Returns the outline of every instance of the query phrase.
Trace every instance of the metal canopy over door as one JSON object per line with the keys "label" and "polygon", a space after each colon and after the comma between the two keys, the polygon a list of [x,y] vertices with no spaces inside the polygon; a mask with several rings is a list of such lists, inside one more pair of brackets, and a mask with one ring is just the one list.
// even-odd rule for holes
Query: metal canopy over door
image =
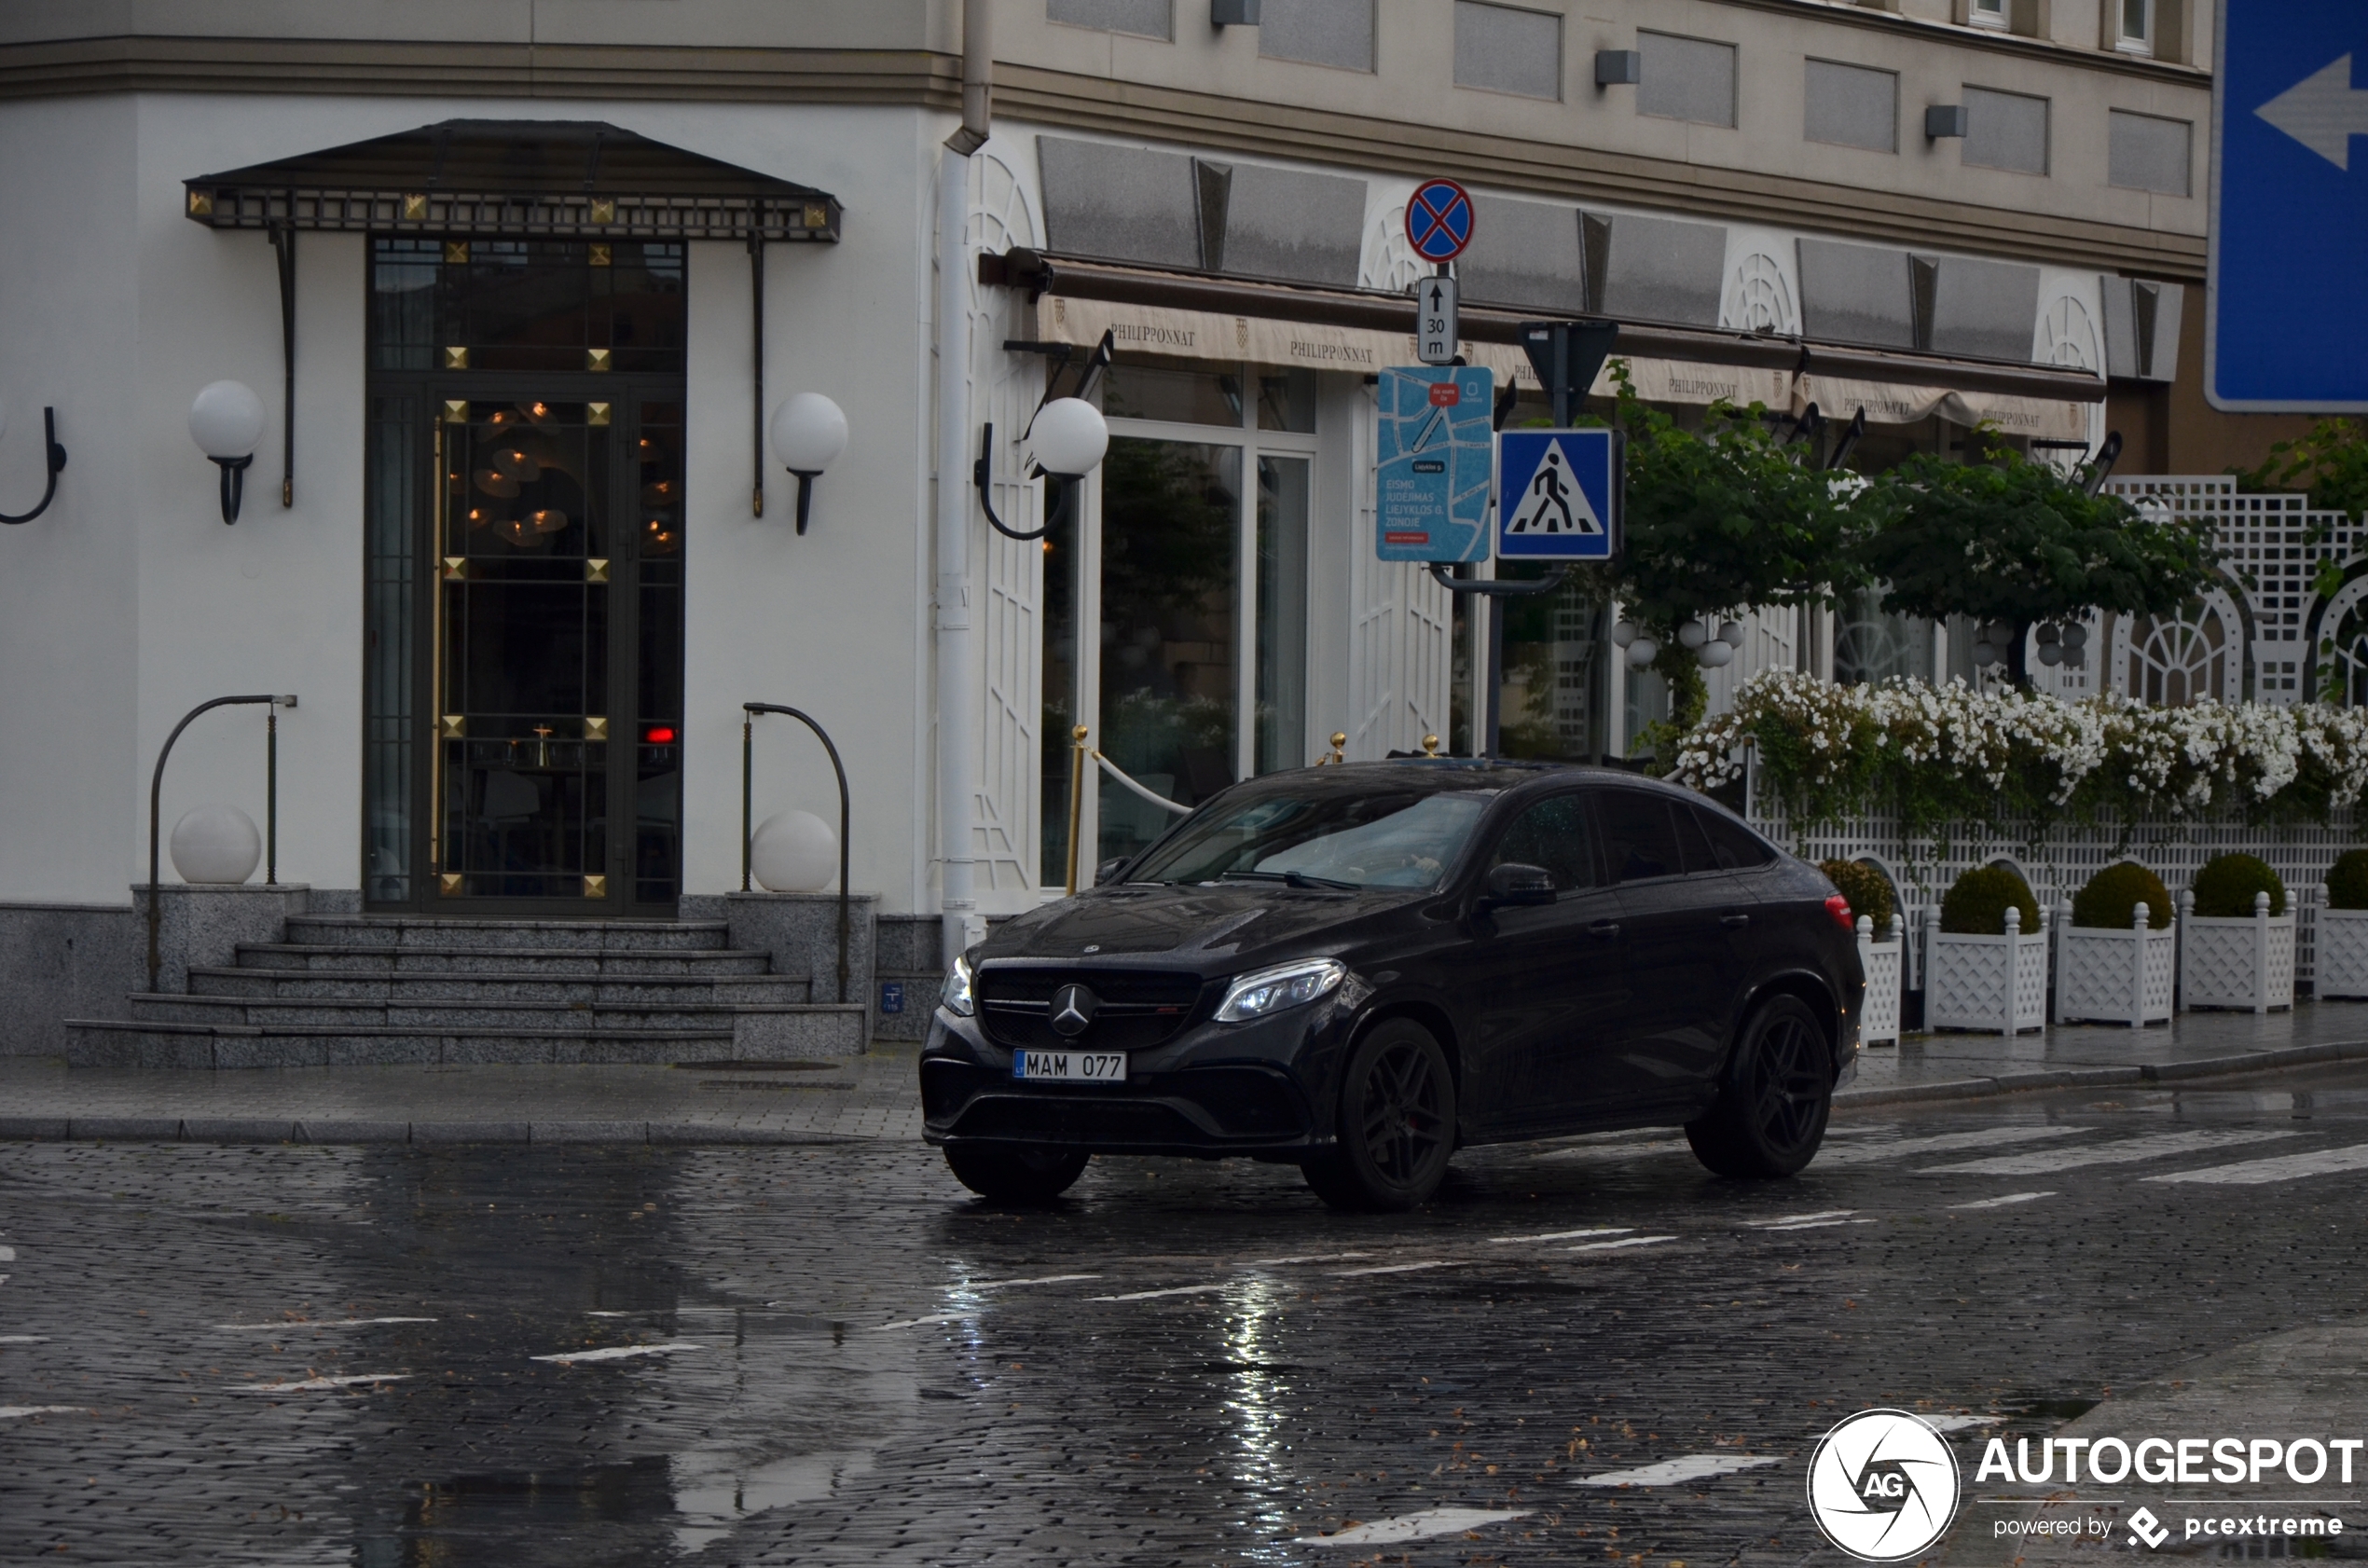
{"label": "metal canopy over door", "polygon": [[673,915],[680,892],[682,728],[682,252],[671,244],[380,241],[374,268],[365,832],[370,907],[500,915]]}

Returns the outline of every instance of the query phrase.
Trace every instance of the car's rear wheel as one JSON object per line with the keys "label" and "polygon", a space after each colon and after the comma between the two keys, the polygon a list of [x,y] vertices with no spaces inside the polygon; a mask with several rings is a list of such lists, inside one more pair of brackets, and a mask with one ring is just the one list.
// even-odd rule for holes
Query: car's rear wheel
{"label": "car's rear wheel", "polygon": [[1822,1143],[1830,1112],[1833,1077],[1825,1035],[1816,1012],[1796,997],[1779,996],[1763,1002],[1747,1020],[1731,1057],[1720,1094],[1711,1110],[1685,1129],[1700,1162],[1717,1175],[1733,1177],[1791,1176],[1808,1164]]}
{"label": "car's rear wheel", "polygon": [[1352,1052],[1342,1077],[1335,1148],[1301,1165],[1309,1185],[1329,1205],[1348,1210],[1403,1211],[1430,1200],[1444,1178],[1453,1146],[1456,1119],[1455,1089],[1445,1052],[1430,1032],[1411,1020],[1392,1018],[1369,1030]]}
{"label": "car's rear wheel", "polygon": [[945,1147],[944,1155],[955,1176],[969,1189],[992,1201],[1042,1204],[1059,1197],[1078,1179],[1091,1159],[1087,1152],[1021,1146],[957,1145]]}

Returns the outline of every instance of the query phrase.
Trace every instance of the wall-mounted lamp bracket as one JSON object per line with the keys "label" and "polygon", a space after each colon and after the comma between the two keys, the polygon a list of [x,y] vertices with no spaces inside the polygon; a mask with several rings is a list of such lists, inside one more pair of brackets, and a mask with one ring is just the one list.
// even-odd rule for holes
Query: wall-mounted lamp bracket
{"label": "wall-mounted lamp bracket", "polygon": [[55,438],[54,406],[44,406],[44,436],[47,480],[44,495],[36,506],[23,515],[12,516],[0,512],[0,524],[16,525],[31,521],[44,513],[54,500],[58,475],[67,464],[67,451]]}
{"label": "wall-mounted lamp bracket", "polygon": [[241,515],[243,492],[243,474],[252,464],[255,458],[251,454],[238,458],[210,458],[221,471],[220,502],[222,519],[226,525],[235,524]]}
{"label": "wall-mounted lamp bracket", "polygon": [[[1007,339],[1003,346],[1006,351],[1039,353],[1048,358],[1047,384],[1021,438],[1025,442],[1033,425],[1034,414],[1055,397],[1060,376],[1074,355],[1074,345],[1023,339]],[[1114,331],[1107,330],[1082,366],[1076,387],[1067,395],[1085,399],[1114,357]]]}
{"label": "wall-mounted lamp bracket", "polygon": [[2124,438],[2119,431],[2109,432],[2091,462],[2089,475],[2084,487],[2090,498],[2096,496],[2111,474],[2124,448]]}
{"label": "wall-mounted lamp bracket", "polygon": [[1841,437],[1824,465],[1828,471],[1840,469],[1852,449],[1865,434],[1866,428],[1865,409],[1862,406],[1856,410],[1851,422],[1845,429]]}
{"label": "wall-mounted lamp bracket", "polygon": [[1967,108],[1962,105],[1929,105],[1925,114],[1924,131],[1928,141],[1966,138],[1969,129],[1969,114]]}
{"label": "wall-mounted lamp bracket", "polygon": [[1432,562],[1427,564],[1430,575],[1451,593],[1494,598],[1511,598],[1529,597],[1553,592],[1563,585],[1572,570],[1568,565],[1560,566],[1546,577],[1535,580],[1509,580],[1489,581],[1452,578],[1449,573],[1452,563]]}
{"label": "wall-mounted lamp bracket", "polygon": [[[819,477],[819,471],[791,470],[798,481],[795,509],[795,532],[802,537],[807,532],[813,481]],[[762,514],[762,492],[760,488],[757,498],[757,511]]]}
{"label": "wall-mounted lamp bracket", "polygon": [[[268,231],[278,265],[283,345],[283,475],[281,499],[283,508],[293,507],[293,466],[295,411],[296,344],[296,229],[289,224],[273,225]],[[288,207],[293,213],[296,202],[291,195]],[[234,520],[234,516],[226,516],[226,522]]]}
{"label": "wall-mounted lamp bracket", "polygon": [[1074,481],[1066,482],[1058,476],[1046,475],[1056,488],[1057,497],[1053,513],[1043,528],[1031,531],[1016,530],[1004,523],[995,510],[991,501],[993,436],[994,425],[990,422],[984,425],[981,454],[974,464],[973,482],[978,493],[981,506],[991,526],[1003,536],[1022,543],[1042,540],[1057,526],[1066,521],[1076,485]]}

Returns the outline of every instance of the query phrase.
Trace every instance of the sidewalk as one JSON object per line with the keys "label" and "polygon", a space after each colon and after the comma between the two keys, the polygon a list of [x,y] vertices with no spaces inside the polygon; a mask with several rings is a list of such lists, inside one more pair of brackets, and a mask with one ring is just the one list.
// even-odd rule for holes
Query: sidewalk
{"label": "sidewalk", "polygon": [[[67,1069],[55,1058],[0,1057],[0,1139],[302,1143],[734,1145],[917,1140],[920,1129],[913,1045],[882,1045],[858,1059],[813,1064],[720,1063],[669,1066],[369,1066],[219,1071]],[[2155,1084],[2368,1057],[2368,1006],[2302,1002],[2291,1014],[2192,1013],[2142,1031],[2103,1026],[2062,1027],[2009,1040],[1992,1034],[1918,1036],[1863,1052],[1856,1080],[1837,1097],[1838,1107],[1984,1097],[2050,1087]]]}

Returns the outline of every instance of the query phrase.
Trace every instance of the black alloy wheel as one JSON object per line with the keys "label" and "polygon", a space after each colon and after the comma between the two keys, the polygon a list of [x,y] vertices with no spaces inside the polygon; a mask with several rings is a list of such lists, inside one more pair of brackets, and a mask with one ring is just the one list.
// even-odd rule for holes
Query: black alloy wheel
{"label": "black alloy wheel", "polygon": [[1346,1210],[1403,1211],[1428,1202],[1443,1180],[1453,1149],[1456,1123],[1455,1088],[1445,1052],[1429,1031],[1411,1020],[1392,1018],[1370,1029],[1354,1049],[1342,1075],[1336,1148],[1302,1165],[1309,1185],[1329,1205]]}
{"label": "black alloy wheel", "polygon": [[1092,1157],[1086,1152],[1053,1148],[957,1144],[944,1148],[945,1159],[956,1176],[970,1190],[993,1202],[1043,1205],[1056,1199],[1079,1178]]}
{"label": "black alloy wheel", "polygon": [[1685,1128],[1700,1162],[1717,1175],[1734,1177],[1792,1176],[1808,1164],[1821,1146],[1830,1114],[1833,1079],[1827,1037],[1814,1010],[1796,997],[1777,996],[1763,1003],[1747,1020],[1731,1057],[1720,1095],[1709,1112]]}

